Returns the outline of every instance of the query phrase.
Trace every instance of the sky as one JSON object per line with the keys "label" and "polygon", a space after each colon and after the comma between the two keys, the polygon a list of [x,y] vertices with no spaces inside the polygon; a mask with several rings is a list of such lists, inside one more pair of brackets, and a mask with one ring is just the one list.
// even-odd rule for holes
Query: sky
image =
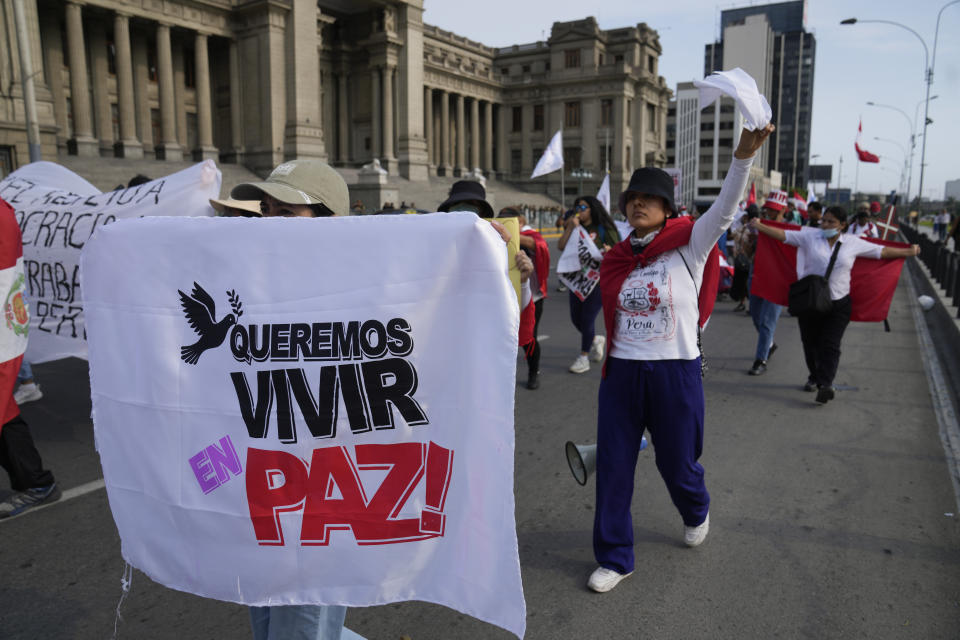
{"label": "sky", "polygon": [[[812,121],[811,164],[833,164],[833,186],[873,192],[886,192],[899,187],[915,115],[918,135],[913,153],[912,198],[918,191],[921,169],[923,106],[926,93],[924,47],[919,38],[900,26],[871,23],[840,25],[842,19],[883,20],[901,23],[917,32],[924,41],[935,66],[929,111],[928,137],[923,197],[942,199],[946,181],[960,179],[960,165],[955,152],[960,145],[960,37],[960,2],[943,10],[934,57],[934,35],[938,12],[949,0],[808,0],[806,30],[814,34],[817,43]],[[766,2],[712,2],[708,0],[675,0],[671,2],[639,2],[635,0],[607,0],[589,10],[584,3],[552,0],[486,0],[467,9],[459,0],[424,0],[424,22],[495,47],[547,40],[553,22],[595,17],[603,30],[646,23],[658,31],[663,50],[658,69],[673,90],[678,83],[702,78],[704,45],[719,39],[719,11]],[[880,164],[855,163],[854,144],[860,119],[863,125],[861,147],[880,156]],[[892,109],[866,105],[867,101],[894,106],[908,115]]]}

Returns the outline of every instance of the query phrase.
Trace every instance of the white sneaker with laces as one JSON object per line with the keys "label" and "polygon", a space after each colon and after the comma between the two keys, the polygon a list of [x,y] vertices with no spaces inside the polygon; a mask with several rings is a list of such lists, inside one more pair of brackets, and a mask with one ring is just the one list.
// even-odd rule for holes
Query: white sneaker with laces
{"label": "white sneaker with laces", "polygon": [[38,384],[34,383],[27,383],[21,385],[14,394],[14,399],[18,406],[27,403],[41,399],[43,395]]}
{"label": "white sneaker with laces", "polygon": [[595,336],[589,354],[589,359],[594,362],[601,362],[604,356],[605,340],[605,336]]}
{"label": "white sneaker with laces", "polygon": [[690,547],[695,547],[701,544],[705,539],[709,530],[709,513],[708,513],[703,523],[697,526],[685,526],[685,543]]}
{"label": "white sneaker with laces", "polygon": [[582,354],[578,356],[568,370],[572,373],[578,374],[587,372],[590,368],[590,364],[587,356]]}
{"label": "white sneaker with laces", "polygon": [[622,574],[610,569],[600,566],[591,575],[587,584],[588,588],[599,593],[604,593],[610,591],[621,581],[634,573],[632,572]]}

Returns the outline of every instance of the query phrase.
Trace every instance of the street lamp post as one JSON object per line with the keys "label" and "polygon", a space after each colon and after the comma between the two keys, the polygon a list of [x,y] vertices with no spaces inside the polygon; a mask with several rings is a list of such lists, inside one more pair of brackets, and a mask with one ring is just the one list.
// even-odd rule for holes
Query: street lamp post
{"label": "street lamp post", "polygon": [[[915,106],[915,112],[912,120],[906,112],[899,108],[892,105],[878,103],[871,101],[866,102],[867,106],[872,106],[894,110],[904,116],[908,123],[910,130],[910,147],[906,194],[906,198],[908,202],[912,184],[913,157],[916,144],[917,135],[916,122],[917,124],[919,106],[925,103],[925,100],[921,100]],[[934,95],[929,98],[931,101],[937,99],[939,95]]]}
{"label": "street lamp post", "polygon": [[897,189],[902,189],[906,179],[908,164],[907,160],[908,158],[908,154],[906,148],[900,143],[892,139],[874,136],[873,140],[881,141],[893,144],[900,148],[903,154],[903,167],[901,173],[901,179]]}
{"label": "street lamp post", "polygon": [[925,169],[925,153],[927,138],[927,126],[932,122],[929,118],[930,91],[933,81],[936,48],[940,21],[943,11],[949,6],[960,3],[960,0],[952,0],[941,7],[938,13],[935,30],[933,54],[932,61],[926,42],[915,30],[899,22],[884,20],[859,20],[855,18],[851,18],[841,21],[841,25],[850,25],[858,23],[880,23],[893,25],[907,30],[919,39],[924,48],[925,58],[925,76],[926,90],[924,103],[925,107],[923,129],[923,139],[921,149],[921,166],[920,181],[917,198],[917,204],[918,210],[922,198]]}
{"label": "street lamp post", "polygon": [[579,180],[578,192],[581,196],[583,193],[583,178],[592,179],[593,175],[592,172],[581,167],[572,170],[570,176],[580,179]]}

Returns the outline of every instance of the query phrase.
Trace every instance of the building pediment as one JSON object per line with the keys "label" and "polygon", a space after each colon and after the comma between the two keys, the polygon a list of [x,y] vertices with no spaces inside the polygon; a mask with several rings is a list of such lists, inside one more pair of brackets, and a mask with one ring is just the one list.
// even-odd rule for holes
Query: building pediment
{"label": "building pediment", "polygon": [[581,20],[566,22],[555,22],[552,27],[551,31],[551,35],[548,41],[550,45],[584,40],[585,39],[595,39],[604,40],[604,34],[600,29],[595,18],[590,17]]}

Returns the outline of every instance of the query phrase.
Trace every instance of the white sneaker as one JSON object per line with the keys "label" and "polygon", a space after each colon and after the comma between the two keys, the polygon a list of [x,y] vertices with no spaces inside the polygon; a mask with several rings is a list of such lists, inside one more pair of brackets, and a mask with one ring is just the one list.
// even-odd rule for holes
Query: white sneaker
{"label": "white sneaker", "polygon": [[18,406],[27,403],[41,399],[43,395],[38,384],[34,383],[21,384],[14,394],[14,399]]}
{"label": "white sneaker", "polygon": [[593,340],[591,348],[589,352],[589,359],[594,362],[600,362],[604,359],[605,337],[603,336],[595,336]]}
{"label": "white sneaker", "polygon": [[709,527],[709,513],[708,513],[703,523],[697,526],[685,526],[685,535],[684,533],[685,543],[690,547],[694,547],[700,545],[705,539],[708,533]]}
{"label": "white sneaker", "polygon": [[584,373],[590,370],[590,366],[588,358],[586,355],[580,354],[576,359],[570,367],[569,372],[577,374]]}
{"label": "white sneaker", "polygon": [[587,584],[588,588],[596,592],[601,593],[607,592],[611,590],[621,581],[634,573],[632,572],[622,574],[610,569],[600,566],[591,575]]}

